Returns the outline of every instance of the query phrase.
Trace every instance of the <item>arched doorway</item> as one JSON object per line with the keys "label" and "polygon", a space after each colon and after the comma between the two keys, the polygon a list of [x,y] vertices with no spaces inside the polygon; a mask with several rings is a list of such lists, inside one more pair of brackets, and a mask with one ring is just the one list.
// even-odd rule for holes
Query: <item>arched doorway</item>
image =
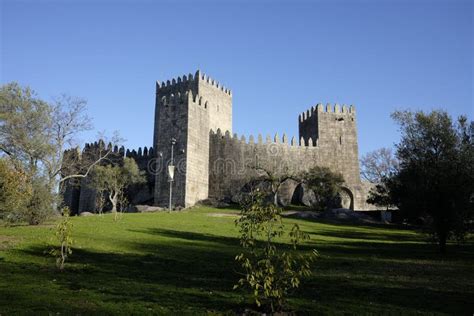
{"label": "arched doorway", "polygon": [[342,187],[339,193],[340,200],[341,204],[341,207],[347,209],[354,210],[354,198],[352,193],[350,189],[346,187]]}

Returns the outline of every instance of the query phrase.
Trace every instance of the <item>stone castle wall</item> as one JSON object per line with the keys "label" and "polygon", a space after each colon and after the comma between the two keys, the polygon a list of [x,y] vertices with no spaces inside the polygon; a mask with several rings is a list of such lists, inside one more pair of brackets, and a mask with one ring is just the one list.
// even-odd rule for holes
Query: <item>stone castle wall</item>
{"label": "stone castle wall", "polygon": [[[319,141],[313,142],[312,137],[301,137],[298,142],[293,138],[290,142],[284,134],[281,140],[277,134],[273,139],[267,136],[264,141],[260,134],[256,140],[252,135],[247,141],[245,137],[238,137],[235,133],[232,137],[229,132],[223,134],[220,130],[210,132],[210,142],[209,165],[210,170],[209,181],[209,197],[216,199],[229,199],[239,193],[247,183],[258,176],[260,168],[279,174],[285,174],[296,175],[315,166],[322,166],[330,168],[333,172],[340,172],[346,181],[345,186],[351,195],[352,201],[351,208],[358,210],[367,209],[368,207],[365,202],[367,190],[361,182],[358,173],[358,163],[356,168],[351,160],[353,153],[346,153],[344,143],[337,142],[332,146],[321,146]],[[348,124],[353,124],[351,118],[354,117],[354,113],[331,112],[326,112],[334,119],[336,115],[345,115]]]}
{"label": "stone castle wall", "polygon": [[[73,154],[78,156],[78,165],[83,161],[95,161],[99,156],[99,150],[110,150],[111,152],[104,163],[120,164],[125,157],[133,158],[137,164],[140,170],[145,172],[146,183],[133,186],[128,188],[127,193],[129,202],[133,204],[140,204],[149,203],[153,198],[155,178],[151,164],[155,156],[153,148],[138,148],[138,150],[126,151],[123,146],[119,148],[117,146],[113,147],[110,143],[106,148],[104,143],[100,141],[90,144],[86,144],[82,152],[78,149],[74,149],[66,151],[65,155]],[[94,212],[96,208],[97,191],[90,185],[90,178],[85,178],[68,180],[64,187],[63,200],[65,205],[69,206],[72,214],[78,214],[82,212]]]}
{"label": "stone castle wall", "polygon": [[[229,199],[241,190],[244,185],[257,176],[256,167],[262,167],[271,171],[296,175],[314,166],[324,166],[342,174],[346,183],[346,190],[351,199],[351,209],[366,210],[372,207],[365,202],[370,185],[360,181],[359,170],[357,132],[355,107],[318,104],[300,115],[298,119],[299,137],[290,141],[286,136],[263,139],[260,134],[256,139],[252,136],[247,140],[232,133],[232,92],[211,78],[197,71],[194,75],[190,74],[160,83],[156,82],[155,118],[153,148],[126,152],[122,149],[114,148],[114,156],[120,161],[124,156],[133,157],[141,170],[147,170],[147,185],[130,189],[131,203],[137,204],[153,200],[153,204],[166,207],[169,202],[170,185],[167,167],[171,160],[171,139],[175,139],[173,158],[176,167],[173,184],[173,206],[190,206],[201,200],[209,198],[222,199]],[[82,180],[79,189],[66,187],[65,200],[80,211],[91,211],[95,205],[95,191],[90,188],[87,178]],[[95,145],[87,145],[85,150],[92,151]],[[290,192],[296,189],[290,185],[286,190]]]}

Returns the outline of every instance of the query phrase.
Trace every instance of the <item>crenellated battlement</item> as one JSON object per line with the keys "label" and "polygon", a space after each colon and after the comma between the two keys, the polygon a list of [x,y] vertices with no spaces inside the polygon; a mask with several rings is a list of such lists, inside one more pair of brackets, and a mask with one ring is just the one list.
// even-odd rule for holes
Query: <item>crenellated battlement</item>
{"label": "crenellated battlement", "polygon": [[170,87],[182,84],[183,83],[185,83],[189,81],[194,81],[197,77],[193,76],[190,72],[189,75],[184,75],[181,77],[173,78],[170,80],[165,81],[161,82],[160,81],[156,81],[157,90],[160,89],[170,88]]}
{"label": "crenellated battlement", "polygon": [[117,157],[121,158],[128,157],[136,159],[150,159],[154,158],[154,151],[153,147],[139,147],[137,150],[133,149],[134,150],[127,149],[123,146],[118,147],[117,145],[113,146],[110,142],[106,145],[102,139],[93,143],[86,143],[83,149],[82,148],[82,153],[78,147],[73,149],[66,150],[66,152],[77,151],[82,154],[90,153],[95,153],[99,150],[111,150],[113,157]]}
{"label": "crenellated battlement", "polygon": [[232,96],[232,91],[221,84],[216,80],[215,80],[203,73],[202,73],[198,70],[195,75],[195,79],[196,77],[200,80],[201,80],[211,86],[216,88],[217,89],[230,96]]}
{"label": "crenellated battlement", "polygon": [[174,78],[173,79],[161,82],[156,80],[156,94],[161,96],[165,95],[169,95],[178,93],[184,93],[189,90],[197,91],[197,87],[198,77],[194,76],[190,73],[189,75],[183,75],[182,77]]}
{"label": "crenellated battlement", "polygon": [[301,113],[298,117],[299,122],[303,122],[314,116],[316,112],[321,113],[337,114],[341,114],[354,115],[355,113],[355,106],[352,105],[348,106],[344,104],[343,103],[342,107],[338,104],[337,103],[333,105],[329,103],[325,106],[321,103],[319,103],[315,106],[313,106],[309,109]]}
{"label": "crenellated battlement", "polygon": [[190,74],[168,80],[161,82],[156,80],[156,95],[166,95],[175,94],[178,92],[183,93],[189,90],[193,91],[195,93],[199,93],[199,83],[203,83],[220,91],[228,96],[232,96],[232,91],[221,84],[219,82],[204,74],[198,69],[194,75]]}
{"label": "crenellated battlement", "polygon": [[120,153],[123,155],[125,151],[124,147],[122,145],[120,148],[117,146],[113,146],[111,142],[110,141],[107,145],[101,138],[100,140],[93,143],[87,143],[85,144],[83,150],[82,148],[82,153],[93,152],[95,152],[99,150],[111,150],[113,154],[114,153],[118,154]]}
{"label": "crenellated battlement", "polygon": [[151,159],[155,158],[154,154],[155,155],[153,147],[149,147],[149,148],[145,146],[143,149],[143,151],[141,147],[138,148],[138,150],[131,150],[131,151],[127,149],[125,156],[130,158],[134,158],[135,160],[140,159]]}
{"label": "crenellated battlement", "polygon": [[207,109],[210,104],[210,101],[206,100],[206,98],[201,96],[198,94],[193,95],[192,91],[189,91],[188,96],[188,101],[190,104],[194,104],[200,106],[201,106],[205,109]]}
{"label": "crenellated battlement", "polygon": [[187,102],[190,104],[201,106],[206,109],[210,103],[206,98],[199,95],[200,94],[195,94],[191,91],[187,91],[184,93],[177,92],[176,94],[172,93],[171,95],[166,95],[161,97],[159,101],[160,101],[162,105],[167,106],[174,106],[183,104]]}
{"label": "crenellated battlement", "polygon": [[315,148],[319,147],[318,144],[318,139],[314,140],[310,137],[306,142],[303,137],[298,140],[293,136],[290,141],[284,132],[281,139],[277,132],[272,139],[271,135],[266,135],[265,141],[263,140],[263,136],[259,133],[256,139],[253,135],[249,135],[248,140],[243,134],[240,138],[237,133],[234,133],[232,137],[229,131],[223,132],[219,129],[214,132],[211,128],[210,133],[210,137],[222,142],[231,143],[236,143],[250,145],[274,145],[290,147]]}

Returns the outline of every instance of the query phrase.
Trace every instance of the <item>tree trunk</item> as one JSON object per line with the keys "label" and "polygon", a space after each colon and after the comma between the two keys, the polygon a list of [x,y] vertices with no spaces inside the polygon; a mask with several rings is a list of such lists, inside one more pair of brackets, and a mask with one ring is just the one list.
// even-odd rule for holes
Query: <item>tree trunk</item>
{"label": "tree trunk", "polygon": [[110,210],[114,213],[118,212],[117,211],[118,194],[117,192],[113,192],[109,194],[109,199],[112,204],[112,210]]}
{"label": "tree trunk", "polygon": [[278,188],[280,187],[275,184],[272,184],[272,189],[274,196],[274,200],[273,202],[276,207],[278,206]]}

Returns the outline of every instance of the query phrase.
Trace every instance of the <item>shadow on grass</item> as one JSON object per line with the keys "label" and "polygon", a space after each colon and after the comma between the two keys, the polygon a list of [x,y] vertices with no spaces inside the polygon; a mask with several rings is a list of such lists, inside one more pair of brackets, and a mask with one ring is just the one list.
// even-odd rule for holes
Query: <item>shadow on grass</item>
{"label": "shadow on grass", "polygon": [[[60,273],[54,269],[53,259],[51,259],[51,267],[46,269],[33,265],[26,265],[15,263],[1,264],[2,272],[10,276],[10,280],[6,279],[4,281],[15,284],[16,291],[10,291],[10,295],[0,298],[0,306],[7,306],[11,298],[20,306],[33,307],[29,310],[41,310],[40,306],[48,306],[48,311],[63,311],[87,313],[94,312],[115,313],[124,311],[116,308],[121,305],[135,306],[134,313],[150,312],[139,308],[149,307],[155,310],[164,309],[165,313],[177,310],[214,310],[223,312],[238,310],[241,298],[232,289],[237,277],[234,271],[236,267],[233,254],[224,252],[229,247],[186,243],[174,242],[150,243],[130,242],[130,248],[137,253],[120,253],[96,252],[86,249],[74,249],[65,272]],[[30,289],[31,284],[35,284],[50,292],[52,302],[47,304],[41,295],[34,295]],[[29,248],[20,251],[30,256],[45,257],[44,248]],[[63,299],[70,300],[67,307],[55,302],[59,295],[64,295]],[[85,301],[96,302],[94,307],[86,308],[79,303]],[[55,288],[47,289],[46,285],[54,279]],[[116,302],[116,307],[109,305]]]}
{"label": "shadow on grass", "polygon": [[[2,274],[1,290],[10,285],[6,295],[0,295],[0,307],[14,305],[8,312],[27,310],[78,313],[100,313],[137,314],[154,312],[161,313],[185,312],[190,313],[214,311],[231,313],[242,309],[242,298],[232,288],[238,278],[234,256],[240,251],[237,238],[154,228],[134,231],[149,234],[157,238],[146,242],[135,240],[126,241],[130,253],[98,252],[87,249],[75,249],[65,272],[59,273],[54,269],[52,258],[49,266],[29,263],[0,262]],[[461,290],[466,281],[458,278],[472,278],[472,269],[460,272],[453,266],[456,258],[448,258],[440,264],[435,253],[424,244],[398,243],[345,242],[341,241],[332,243],[306,245],[303,249],[308,250],[314,247],[321,251],[322,257],[316,264],[314,277],[306,281],[294,295],[293,308],[302,312],[386,312],[391,310],[460,313],[472,312],[473,287]],[[44,248],[34,247],[18,251],[34,257],[44,257]],[[472,245],[460,254],[467,265],[472,262]],[[429,261],[411,262],[406,259],[423,259]],[[344,231],[338,237],[347,238]],[[437,277],[436,282],[429,283],[433,277]]]}
{"label": "shadow on grass", "polygon": [[193,232],[172,230],[167,229],[155,228],[147,228],[149,229],[135,230],[128,230],[132,232],[143,233],[154,235],[158,235],[162,237],[165,237],[174,239],[178,239],[182,241],[196,241],[205,242],[223,245],[238,246],[239,244],[239,239],[235,237],[229,237],[206,234]]}
{"label": "shadow on grass", "polygon": [[[328,230],[324,229],[316,231],[315,234],[323,236],[339,238],[348,239],[353,239],[373,241],[383,242],[387,241],[394,242],[422,242],[426,240],[426,236],[419,234],[414,234],[408,235],[403,232],[392,232],[384,226],[386,233],[376,233],[372,231],[368,231],[364,230],[360,231],[354,230],[350,231],[349,229],[340,230]],[[369,226],[358,226],[364,228],[369,228]],[[341,226],[348,227],[348,225],[339,225]],[[331,224],[335,226],[338,226],[338,224]],[[351,227],[357,228],[357,226],[353,226]]]}

